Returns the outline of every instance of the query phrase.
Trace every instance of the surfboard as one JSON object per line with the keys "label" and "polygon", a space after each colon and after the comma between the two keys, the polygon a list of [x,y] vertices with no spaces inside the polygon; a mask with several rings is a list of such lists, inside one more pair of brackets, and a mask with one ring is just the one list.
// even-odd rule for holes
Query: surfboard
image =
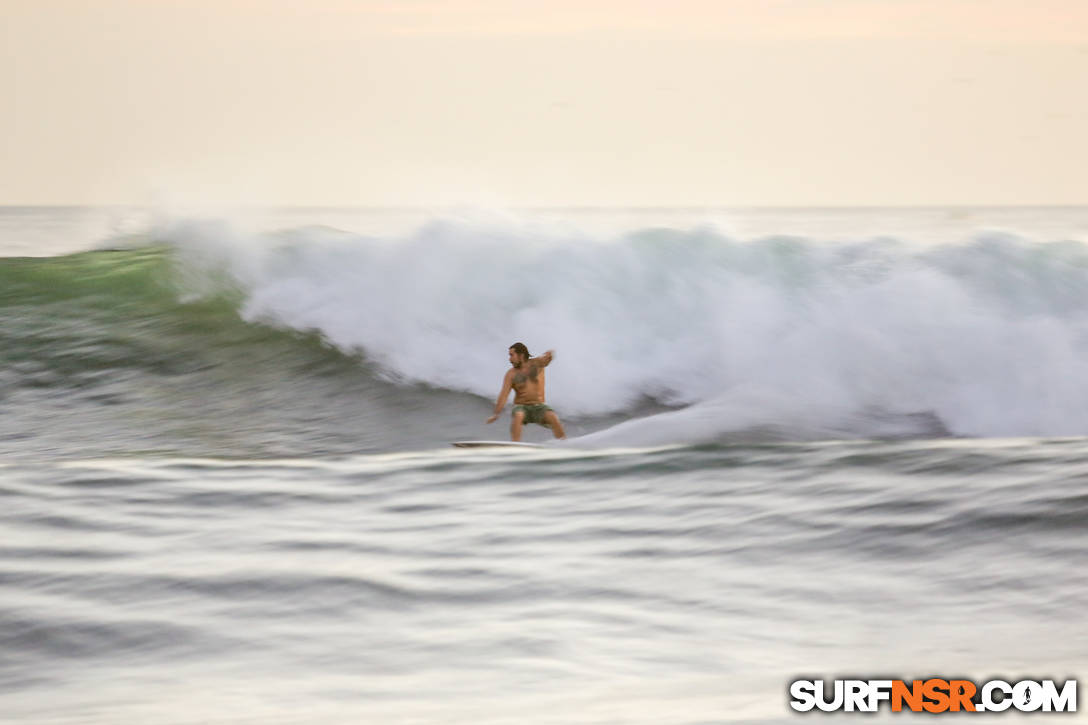
{"label": "surfboard", "polygon": [[451,443],[452,446],[460,448],[485,448],[489,447],[508,448],[542,448],[547,447],[541,444],[519,442],[507,441],[459,441]]}

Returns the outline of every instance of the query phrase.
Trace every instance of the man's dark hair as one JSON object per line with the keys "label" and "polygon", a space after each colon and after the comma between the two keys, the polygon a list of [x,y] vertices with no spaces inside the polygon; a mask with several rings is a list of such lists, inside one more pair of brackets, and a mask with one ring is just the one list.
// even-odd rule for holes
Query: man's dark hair
{"label": "man's dark hair", "polygon": [[522,356],[523,356],[527,361],[530,357],[529,351],[524,343],[520,342],[516,342],[511,345],[509,349]]}

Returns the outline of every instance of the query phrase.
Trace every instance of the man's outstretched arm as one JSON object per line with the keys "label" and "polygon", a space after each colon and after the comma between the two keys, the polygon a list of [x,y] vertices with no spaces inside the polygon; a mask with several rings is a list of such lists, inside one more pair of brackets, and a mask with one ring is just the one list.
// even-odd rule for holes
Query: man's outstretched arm
{"label": "man's outstretched arm", "polygon": [[507,401],[512,388],[513,376],[513,372],[511,371],[506,374],[501,391],[497,399],[493,415],[489,417],[485,422],[489,424],[495,421],[501,413]]}

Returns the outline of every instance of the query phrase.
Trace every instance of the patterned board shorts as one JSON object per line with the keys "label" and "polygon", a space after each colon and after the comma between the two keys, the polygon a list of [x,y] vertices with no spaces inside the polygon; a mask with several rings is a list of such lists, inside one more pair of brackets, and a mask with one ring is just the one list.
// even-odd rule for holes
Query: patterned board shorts
{"label": "patterned board shorts", "polygon": [[547,425],[544,419],[545,414],[553,410],[546,404],[542,403],[540,404],[523,404],[515,405],[512,412],[514,416],[518,411],[523,411],[525,416],[523,422],[527,424],[533,423],[541,425]]}

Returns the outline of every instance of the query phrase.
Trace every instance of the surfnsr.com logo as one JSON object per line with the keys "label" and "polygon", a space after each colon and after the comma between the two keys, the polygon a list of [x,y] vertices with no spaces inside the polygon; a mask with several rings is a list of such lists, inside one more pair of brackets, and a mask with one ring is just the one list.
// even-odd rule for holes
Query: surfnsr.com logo
{"label": "surfnsr.com logo", "polygon": [[1003,712],[1011,709],[1022,712],[1077,712],[1077,680],[1067,680],[1059,686],[1054,680],[1024,680],[1013,683],[997,679],[978,684],[968,680],[931,678],[924,680],[877,680],[845,679],[826,683],[822,680],[795,680],[789,684],[790,705],[795,711],[806,712],[815,710],[872,713],[886,705],[893,712],[939,713],[956,712]]}

